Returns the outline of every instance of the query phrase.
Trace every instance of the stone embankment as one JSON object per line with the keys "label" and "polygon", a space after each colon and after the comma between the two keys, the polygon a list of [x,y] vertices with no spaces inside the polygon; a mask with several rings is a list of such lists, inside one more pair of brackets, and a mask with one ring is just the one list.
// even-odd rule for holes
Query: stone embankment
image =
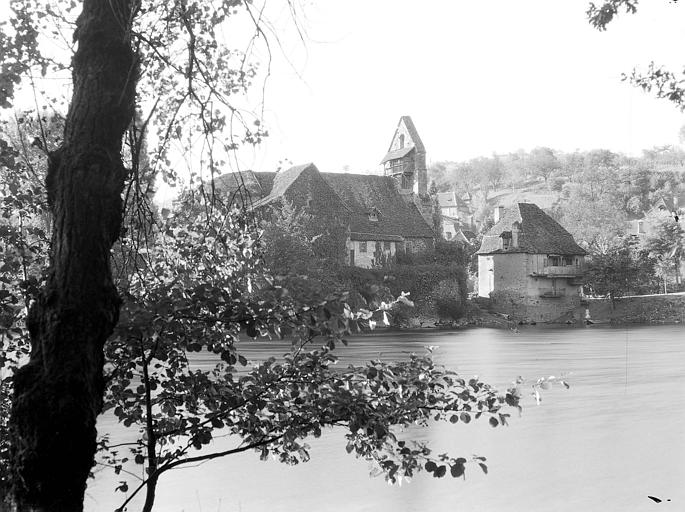
{"label": "stone embankment", "polygon": [[[540,323],[565,324],[586,323],[587,319],[594,323],[601,324],[605,323],[618,324],[636,323],[641,324],[670,324],[685,323],[685,293],[676,294],[633,296],[619,298],[613,300],[602,298],[584,298],[578,307],[562,315],[553,321]],[[415,329],[426,328],[436,328],[451,329],[469,327],[483,327],[516,329],[516,325],[533,323],[528,319],[517,317],[509,313],[498,312],[496,305],[488,299],[479,298],[468,301],[467,312],[463,318],[454,322],[441,321],[431,315],[417,315],[409,319],[407,327]]]}
{"label": "stone embankment", "polygon": [[622,297],[614,300],[589,298],[584,301],[591,320],[598,323],[607,322],[616,324],[633,323],[667,324],[678,323],[685,323],[685,293],[669,294]]}

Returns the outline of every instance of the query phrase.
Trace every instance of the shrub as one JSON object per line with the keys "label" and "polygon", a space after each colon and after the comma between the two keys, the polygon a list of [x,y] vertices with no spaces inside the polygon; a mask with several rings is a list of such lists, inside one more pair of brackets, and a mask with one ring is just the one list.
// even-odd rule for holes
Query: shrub
{"label": "shrub", "polygon": [[414,308],[404,303],[398,302],[393,305],[390,311],[390,318],[391,326],[396,327],[408,327],[410,323],[410,320],[413,314]]}
{"label": "shrub", "polygon": [[447,279],[440,282],[434,292],[435,309],[440,319],[457,320],[463,316],[465,311],[466,303],[464,299],[464,292],[463,287],[456,279]]}
{"label": "shrub", "polygon": [[396,297],[403,292],[409,292],[409,298],[417,305],[414,313],[407,311],[409,315],[423,312],[430,314],[435,305],[434,294],[442,281],[448,280],[458,283],[454,290],[458,290],[462,302],[466,300],[467,278],[465,269],[458,265],[442,265],[433,263],[420,265],[393,265],[389,268],[377,269],[367,269],[355,267],[341,267],[338,272],[338,278],[345,289],[361,294],[367,301],[374,296],[380,296],[380,300],[386,300],[386,294]]}

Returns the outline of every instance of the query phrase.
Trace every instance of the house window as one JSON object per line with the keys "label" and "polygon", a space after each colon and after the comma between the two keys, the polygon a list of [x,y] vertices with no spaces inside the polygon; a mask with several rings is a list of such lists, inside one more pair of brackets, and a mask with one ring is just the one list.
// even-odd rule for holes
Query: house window
{"label": "house window", "polygon": [[391,249],[391,243],[389,241],[385,241],[383,244],[383,249],[386,251],[390,251]]}
{"label": "house window", "polygon": [[638,221],[637,224],[637,230],[638,234],[645,234],[644,221]]}
{"label": "house window", "polygon": [[508,238],[504,238],[502,239],[503,245],[503,249],[506,250],[509,248],[510,244],[510,239]]}
{"label": "house window", "polygon": [[399,139],[399,149],[405,148],[404,147],[404,143],[405,139],[404,134],[400,134]]}
{"label": "house window", "polygon": [[375,222],[379,221],[378,220],[378,216],[379,212],[377,208],[373,206],[369,212],[369,220]]}
{"label": "house window", "polygon": [[402,178],[401,187],[403,189],[408,189],[412,188],[413,184],[413,175],[411,174],[402,174]]}
{"label": "house window", "polygon": [[359,252],[362,253],[366,253],[367,251],[367,242],[365,241],[361,242],[359,242]]}
{"label": "house window", "polygon": [[548,258],[549,266],[560,266],[561,264],[561,257],[559,256],[549,256]]}
{"label": "house window", "polygon": [[452,238],[452,234],[451,232],[447,232],[446,235],[446,239],[448,240]]}

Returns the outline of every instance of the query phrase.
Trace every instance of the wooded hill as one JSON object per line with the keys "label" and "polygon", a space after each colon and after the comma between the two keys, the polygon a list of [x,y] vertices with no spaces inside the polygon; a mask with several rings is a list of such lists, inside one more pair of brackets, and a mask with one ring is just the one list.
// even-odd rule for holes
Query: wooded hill
{"label": "wooded hill", "polygon": [[532,150],[477,158],[462,162],[444,161],[433,163],[428,171],[432,192],[456,191],[463,197],[469,200],[475,219],[484,223],[492,214],[494,206],[501,205],[505,206],[518,202],[533,202],[549,213],[573,234],[577,240],[591,246],[625,232],[629,220],[643,217],[661,197],[671,200],[685,193],[685,150],[675,146],[663,146],[644,151],[640,157],[631,157],[602,149],[569,153],[541,147]]}

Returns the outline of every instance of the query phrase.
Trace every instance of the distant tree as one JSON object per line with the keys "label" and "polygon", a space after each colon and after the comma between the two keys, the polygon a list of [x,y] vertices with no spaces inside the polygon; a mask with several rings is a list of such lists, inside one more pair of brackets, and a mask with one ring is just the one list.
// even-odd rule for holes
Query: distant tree
{"label": "distant tree", "polygon": [[581,183],[565,184],[563,198],[559,205],[552,213],[554,218],[572,234],[577,242],[589,249],[601,252],[606,251],[616,238],[624,233],[626,228],[627,217],[620,206],[607,195],[600,198],[592,196]]}
{"label": "distant tree", "polygon": [[584,159],[583,155],[579,150],[572,153],[564,153],[559,155],[561,166],[560,174],[574,181],[582,172]]}
{"label": "distant tree", "polygon": [[561,164],[554,153],[552,149],[545,147],[539,147],[532,150],[528,159],[528,165],[534,175],[542,177],[546,183],[551,174],[561,168]]}
{"label": "distant tree", "polygon": [[503,182],[515,189],[519,185],[524,183],[528,176],[529,171],[526,165],[527,161],[527,155],[525,151],[519,149],[519,151],[506,155],[500,159],[503,167]]}
{"label": "distant tree", "polygon": [[610,199],[619,186],[618,159],[618,155],[607,150],[592,150],[584,154],[583,168],[578,180],[577,180],[585,195],[592,201],[599,200],[601,198]]}
{"label": "distant tree", "polygon": [[680,289],[682,284],[681,271],[681,265],[685,257],[685,232],[680,221],[676,221],[671,217],[665,217],[654,220],[653,229],[652,234],[645,240],[644,247],[659,262],[657,269],[664,282],[670,281],[675,284],[676,289]]}
{"label": "distant tree", "polygon": [[470,160],[466,166],[461,167],[465,169],[469,169],[472,173],[472,176],[480,186],[480,189],[486,200],[490,191],[499,188],[504,177],[504,171],[498,157],[481,157]]}
{"label": "distant tree", "polygon": [[603,251],[596,251],[591,254],[584,278],[585,287],[590,293],[598,295],[606,295],[613,300],[629,293],[653,293],[658,287],[654,272],[654,261],[645,251],[640,249],[637,241],[628,237],[619,239]]}
{"label": "distant tree", "polygon": [[629,214],[637,215],[641,213],[646,212],[649,208],[649,200],[651,172],[647,165],[640,159],[624,158],[619,168],[618,175],[618,183],[616,188],[613,193],[614,197],[623,205],[623,209]]}

